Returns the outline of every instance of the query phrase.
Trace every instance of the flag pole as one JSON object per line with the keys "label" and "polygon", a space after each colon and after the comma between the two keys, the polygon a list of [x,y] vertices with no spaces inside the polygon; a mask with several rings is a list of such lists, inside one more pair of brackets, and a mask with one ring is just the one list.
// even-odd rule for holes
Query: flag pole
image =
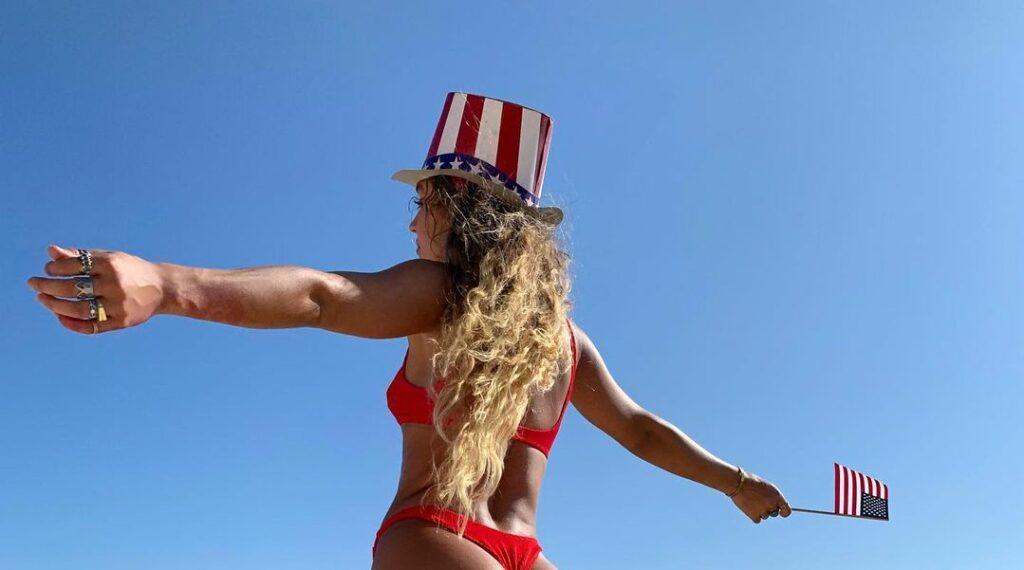
{"label": "flag pole", "polygon": [[797,511],[838,516],[852,517],[853,518],[874,520],[881,521],[888,521],[889,519],[862,516],[845,514],[819,510],[807,509],[792,507],[791,508],[792,511]]}

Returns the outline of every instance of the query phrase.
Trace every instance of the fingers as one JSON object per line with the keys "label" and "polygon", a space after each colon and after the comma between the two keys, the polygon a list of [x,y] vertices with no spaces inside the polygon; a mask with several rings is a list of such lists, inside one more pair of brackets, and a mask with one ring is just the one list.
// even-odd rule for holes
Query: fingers
{"label": "fingers", "polygon": [[[60,299],[44,293],[39,293],[36,297],[38,301],[48,308],[56,313],[76,319],[86,320],[90,320],[90,309],[89,300],[68,300]],[[108,319],[110,318],[110,308],[104,303],[103,307]],[[103,303],[102,298],[99,303]]]}
{"label": "fingers", "polygon": [[[44,265],[44,271],[47,275],[68,276],[82,274],[82,263],[79,257],[77,249],[65,248],[54,245],[49,245],[47,250],[51,260]],[[108,250],[90,249],[89,250],[92,258],[91,275],[99,275],[105,273]]]}
{"label": "fingers", "polygon": [[[55,297],[76,298],[77,292],[75,284],[76,279],[62,278],[56,278],[32,277],[27,280],[27,285],[38,292],[46,294]],[[108,286],[108,279],[96,276],[92,276],[93,296],[102,297],[112,292]]]}
{"label": "fingers", "polygon": [[110,319],[101,323],[96,320],[82,320],[59,314],[54,314],[62,326],[78,333],[90,335],[117,330],[123,328]]}
{"label": "fingers", "polygon": [[77,257],[78,253],[76,248],[74,249],[61,247],[51,243],[47,248],[47,251],[51,258],[51,259],[55,260],[67,257]]}

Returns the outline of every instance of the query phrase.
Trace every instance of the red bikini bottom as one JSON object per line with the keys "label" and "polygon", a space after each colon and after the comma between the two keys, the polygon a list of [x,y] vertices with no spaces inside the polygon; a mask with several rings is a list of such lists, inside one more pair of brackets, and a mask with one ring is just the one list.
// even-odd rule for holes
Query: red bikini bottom
{"label": "red bikini bottom", "polygon": [[[527,570],[531,568],[542,549],[536,537],[508,533],[469,519],[464,534],[465,538],[479,545],[500,562],[506,570]],[[439,524],[456,534],[459,524],[458,512],[433,505],[413,505],[395,513],[385,520],[377,532],[372,551],[374,555],[380,538],[389,527],[402,520],[413,518],[425,520]]]}

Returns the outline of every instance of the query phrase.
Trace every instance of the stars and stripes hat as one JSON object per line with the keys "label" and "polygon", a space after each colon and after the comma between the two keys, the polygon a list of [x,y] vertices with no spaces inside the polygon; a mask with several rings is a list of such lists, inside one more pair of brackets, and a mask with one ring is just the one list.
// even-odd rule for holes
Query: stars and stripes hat
{"label": "stars and stripes hat", "polygon": [[523,204],[527,211],[552,225],[558,225],[563,219],[563,211],[556,207],[539,207],[552,129],[552,120],[547,114],[514,103],[480,95],[449,91],[425,159],[420,169],[397,170],[391,178],[415,186],[418,182],[431,176],[446,175],[459,177],[475,183],[506,201]]}

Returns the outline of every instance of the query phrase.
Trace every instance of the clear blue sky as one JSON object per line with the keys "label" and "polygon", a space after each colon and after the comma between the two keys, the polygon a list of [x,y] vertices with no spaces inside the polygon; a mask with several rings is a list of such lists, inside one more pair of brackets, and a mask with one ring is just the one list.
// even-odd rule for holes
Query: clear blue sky
{"label": "clear blue sky", "polygon": [[724,495],[638,460],[571,409],[553,450],[538,517],[544,552],[563,569],[1008,567],[1016,563],[1024,511],[1020,492],[1022,375],[1024,163],[1024,9],[1016,2],[831,2],[634,3],[477,3],[470,5],[299,2],[249,3],[4,3],[0,16],[0,234],[7,249],[0,261],[6,305],[0,405],[0,567],[23,569],[323,569],[369,567],[372,538],[397,486],[401,434],[385,407],[385,388],[400,365],[406,340],[373,341],[308,329],[255,330],[163,315],[129,330],[91,337],[65,330],[24,283],[46,263],[46,244],[124,250],[151,260],[220,268],[282,264],[373,271],[416,256],[409,231],[411,189],[388,176],[422,161],[446,92],[456,89],[511,100],[551,114],[554,130],[542,203],[566,209],[565,236],[573,258],[575,318],[592,335],[618,381],[637,402],[679,427],[713,453],[775,482],[793,506],[831,510],[833,460],[873,475],[890,485],[892,521],[884,523],[801,513],[754,526]]}

